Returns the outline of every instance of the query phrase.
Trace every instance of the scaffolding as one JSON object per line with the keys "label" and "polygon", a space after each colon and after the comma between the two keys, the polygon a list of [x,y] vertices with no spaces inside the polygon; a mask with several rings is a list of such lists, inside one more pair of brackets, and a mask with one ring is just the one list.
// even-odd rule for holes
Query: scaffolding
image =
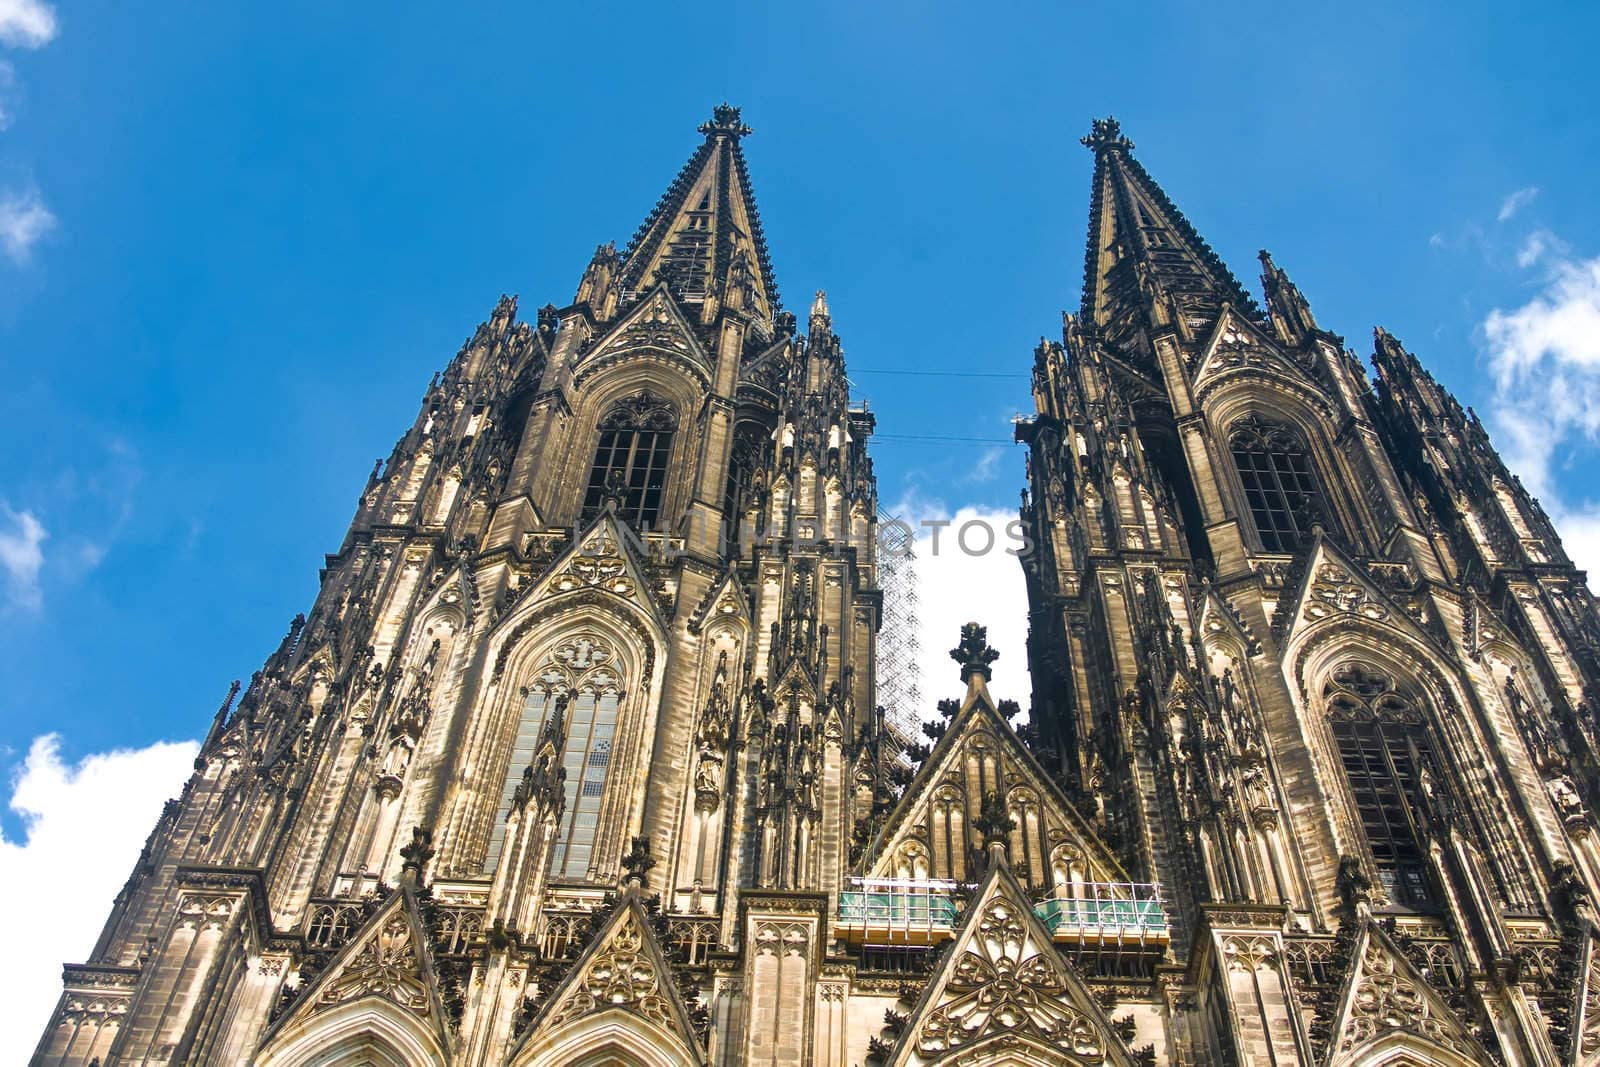
{"label": "scaffolding", "polygon": [[877,577],[883,596],[883,615],[877,638],[877,703],[886,710],[886,724],[907,744],[921,738],[920,650],[917,577],[915,569],[915,531],[910,523],[881,509],[878,514]]}
{"label": "scaffolding", "polygon": [[[1147,957],[1163,953],[1171,938],[1162,886],[1157,883],[1098,882],[1075,881],[1058,885],[1032,907],[1056,943],[1078,954],[1086,952]],[[960,915],[956,902],[957,882],[935,879],[896,879],[852,877],[840,893],[835,927],[844,940],[859,944],[888,945],[934,945],[952,936]]]}

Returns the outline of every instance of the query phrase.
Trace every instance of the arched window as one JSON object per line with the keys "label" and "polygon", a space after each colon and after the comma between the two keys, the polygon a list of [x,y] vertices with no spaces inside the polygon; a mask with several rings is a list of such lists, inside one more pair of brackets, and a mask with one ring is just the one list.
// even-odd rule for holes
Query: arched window
{"label": "arched window", "polygon": [[1358,663],[1346,663],[1334,671],[1324,690],[1328,717],[1343,768],[1374,863],[1386,895],[1393,903],[1416,908],[1431,908],[1434,898],[1418,826],[1420,804],[1419,769],[1434,758],[1422,714],[1415,704],[1397,691],[1389,678]]}
{"label": "arched window", "polygon": [[1287,426],[1264,421],[1252,414],[1234,425],[1229,435],[1230,445],[1263,550],[1278,553],[1292,553],[1314,524],[1325,521],[1321,495],[1311,468],[1309,453],[1299,436]]}
{"label": "arched window", "polygon": [[583,519],[588,522],[603,510],[609,491],[620,495],[619,516],[640,528],[658,523],[676,419],[672,406],[644,391],[615,404],[599,422],[599,439],[584,500]]}
{"label": "arched window", "polygon": [[750,497],[754,475],[761,462],[762,449],[768,442],[768,436],[757,423],[743,422],[736,429],[730,455],[723,504],[726,551],[736,551],[740,543],[740,525],[751,502]]}
{"label": "arched window", "polygon": [[584,634],[562,644],[554,650],[528,686],[485,862],[485,870],[492,874],[504,843],[506,815],[524,769],[532,762],[544,725],[560,694],[569,696],[563,732],[562,765],[566,771],[564,806],[549,873],[555,878],[581,878],[586,875],[594,848],[600,805],[605,789],[623,689],[609,644],[596,634]]}

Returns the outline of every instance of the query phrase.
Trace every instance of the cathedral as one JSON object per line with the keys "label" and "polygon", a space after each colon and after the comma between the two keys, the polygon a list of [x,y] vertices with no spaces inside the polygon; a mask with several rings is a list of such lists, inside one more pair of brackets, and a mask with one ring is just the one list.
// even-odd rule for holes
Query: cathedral
{"label": "cathedral", "polygon": [[323,566],[317,598],[247,684],[222,702],[181,795],[167,804],[86,962],[72,963],[33,1062],[41,1067],[256,1064],[265,1067],[1112,1065],[1119,1067],[1600,1064],[1600,942],[1591,895],[1600,882],[1600,615],[1546,514],[1499,459],[1481,424],[1380,328],[1369,373],[1264,251],[1258,304],[1141,165],[1115,120],[1095,121],[1082,303],[1032,355],[1033,414],[1015,428],[1029,460],[1021,507],[1032,693],[990,693],[992,650],[978,621],[949,636],[953,663],[915,736],[875,698],[884,596],[870,410],[852,401],[841,343],[821,292],[803,322],[782,306],[752,189],[739,110],[725,105],[626,247],[599,246],[568,303],[525,318],[504,298],[428,388],[415,420],[363,486],[347,536]]}

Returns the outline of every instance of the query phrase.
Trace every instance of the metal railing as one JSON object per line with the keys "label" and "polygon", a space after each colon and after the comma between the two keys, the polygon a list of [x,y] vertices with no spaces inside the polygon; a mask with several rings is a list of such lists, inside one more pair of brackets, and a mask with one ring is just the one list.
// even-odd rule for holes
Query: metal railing
{"label": "metal railing", "polygon": [[1086,882],[1058,886],[1049,897],[1035,906],[1035,912],[1054,936],[1075,934],[1117,937],[1164,939],[1170,934],[1161,885],[1157,883],[1094,883]]}
{"label": "metal railing", "polygon": [[888,941],[927,941],[949,933],[953,928],[957,913],[953,896],[958,883],[946,880],[916,880],[851,878],[852,889],[840,892],[838,923],[843,930],[872,934]]}
{"label": "metal railing", "polygon": [[[847,935],[858,935],[878,943],[927,943],[947,937],[953,930],[959,913],[954,900],[958,882],[935,879],[920,880],[851,878],[851,887],[840,893],[836,926]],[[1049,896],[1034,905],[1034,912],[1056,939],[1094,938],[1103,941],[1165,941],[1170,933],[1160,883],[1081,882],[1058,886]]]}

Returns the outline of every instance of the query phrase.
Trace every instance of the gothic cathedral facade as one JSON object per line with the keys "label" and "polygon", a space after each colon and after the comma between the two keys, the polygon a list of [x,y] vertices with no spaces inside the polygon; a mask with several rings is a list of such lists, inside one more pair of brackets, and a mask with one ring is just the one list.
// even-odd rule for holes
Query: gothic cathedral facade
{"label": "gothic cathedral facade", "polygon": [[429,387],[416,421],[371,475],[316,597],[260,671],[219,709],[182,796],[167,805],[86,964],[70,964],[35,1065],[258,1064],[262,1067],[1056,1065],[1556,1065],[1600,1063],[1600,951],[1589,891],[1600,883],[1599,615],[1546,515],[1499,460],[1484,431],[1390,334],[1377,331],[1374,381],[1263,252],[1264,309],[1250,297],[1143,168],[1114,120],[1098,121],[1082,306],[1033,356],[1034,416],[1016,427],[1027,452],[1030,713],[988,691],[993,652],[973,623],[952,652],[965,694],[928,709],[926,738],[907,737],[874,701],[881,593],[872,413],[851,401],[841,345],[820,292],[802,334],[781,306],[746,167],[740,112],[725,105],[625,250],[599,247],[569,304],[522,322],[506,298]]}

